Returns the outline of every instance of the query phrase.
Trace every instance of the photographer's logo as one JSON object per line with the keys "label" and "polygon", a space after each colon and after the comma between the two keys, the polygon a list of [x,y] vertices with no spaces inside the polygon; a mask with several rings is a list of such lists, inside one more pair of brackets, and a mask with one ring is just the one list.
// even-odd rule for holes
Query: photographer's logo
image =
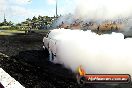
{"label": "photographer's logo", "polygon": [[128,74],[86,74],[85,70],[81,67],[83,66],[79,66],[78,70],[78,74],[77,79],[79,84],[90,83],[130,83],[131,81],[131,76]]}

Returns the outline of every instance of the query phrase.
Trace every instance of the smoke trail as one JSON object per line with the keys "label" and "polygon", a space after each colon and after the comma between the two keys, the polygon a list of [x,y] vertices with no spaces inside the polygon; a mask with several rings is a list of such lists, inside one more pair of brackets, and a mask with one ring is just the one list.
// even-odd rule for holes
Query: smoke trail
{"label": "smoke trail", "polygon": [[82,65],[86,71],[87,73],[110,74],[128,74],[132,75],[132,71],[131,70],[132,66],[131,61],[132,63],[132,54],[131,56],[132,49],[131,44],[132,46],[132,39],[124,39],[124,38],[123,34],[119,33],[113,33],[110,35],[106,34],[104,35],[100,35],[100,36],[90,31],[85,31],[87,32],[76,30],[66,30],[61,29],[59,30],[58,31],[58,36],[55,36],[54,39],[58,41],[57,42],[56,48],[57,46],[56,54],[57,54],[55,62],[63,64],[66,67],[72,69],[75,73],[78,66]]}

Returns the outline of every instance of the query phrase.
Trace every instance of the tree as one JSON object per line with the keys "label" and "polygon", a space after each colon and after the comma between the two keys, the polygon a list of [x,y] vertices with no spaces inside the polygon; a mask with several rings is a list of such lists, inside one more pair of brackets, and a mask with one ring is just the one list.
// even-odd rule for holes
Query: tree
{"label": "tree", "polygon": [[39,15],[38,18],[38,20],[43,20],[43,17]]}
{"label": "tree", "polygon": [[4,26],[4,25],[3,21],[1,24],[0,22],[0,26]]}
{"label": "tree", "polygon": [[13,26],[13,22],[9,21],[8,24],[8,26]]}
{"label": "tree", "polygon": [[38,19],[34,16],[32,20],[34,22],[38,21],[36,20]]}
{"label": "tree", "polygon": [[21,26],[21,23],[17,23],[19,24],[16,24],[16,26]]}
{"label": "tree", "polygon": [[28,22],[32,20],[29,18],[27,18],[26,21],[28,21]]}

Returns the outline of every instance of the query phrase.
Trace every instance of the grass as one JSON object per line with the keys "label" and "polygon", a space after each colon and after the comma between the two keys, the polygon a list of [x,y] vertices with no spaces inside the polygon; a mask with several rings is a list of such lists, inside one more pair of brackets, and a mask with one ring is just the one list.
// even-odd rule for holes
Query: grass
{"label": "grass", "polygon": [[45,33],[46,31],[46,33],[50,31],[48,30],[33,30],[37,33]]}
{"label": "grass", "polygon": [[10,33],[0,32],[0,35],[14,35]]}
{"label": "grass", "polygon": [[12,35],[22,33],[20,34],[25,33],[25,31],[19,30],[0,30],[0,35]]}
{"label": "grass", "polygon": [[[7,29],[5,30],[0,30],[0,35],[9,35],[20,34],[24,34],[26,33],[24,32],[28,30],[21,30],[13,29],[15,30]],[[39,30],[33,29],[35,30],[31,30],[34,31],[36,33],[41,33],[39,34],[44,33],[48,33],[50,31],[48,30]]]}

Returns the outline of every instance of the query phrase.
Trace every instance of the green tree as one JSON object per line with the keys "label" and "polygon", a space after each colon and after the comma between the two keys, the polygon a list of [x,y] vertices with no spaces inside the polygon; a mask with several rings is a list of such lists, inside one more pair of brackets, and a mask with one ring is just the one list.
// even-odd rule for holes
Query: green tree
{"label": "green tree", "polygon": [[13,22],[9,21],[8,24],[8,26],[13,26]]}
{"label": "green tree", "polygon": [[36,22],[37,20],[38,19],[34,16],[32,20],[32,22]]}

